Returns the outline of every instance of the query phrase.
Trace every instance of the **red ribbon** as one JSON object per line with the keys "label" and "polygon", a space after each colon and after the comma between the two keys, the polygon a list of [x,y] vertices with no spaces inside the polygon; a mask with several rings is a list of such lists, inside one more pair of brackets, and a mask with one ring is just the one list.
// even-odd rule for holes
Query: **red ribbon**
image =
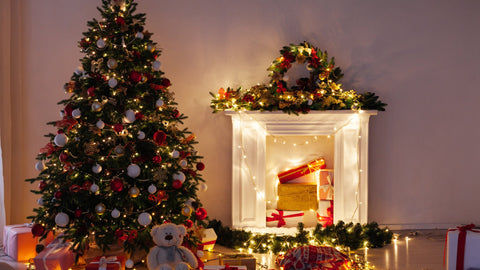
{"label": "red ribbon", "polygon": [[456,270],[463,270],[464,268],[464,264],[465,248],[467,231],[470,231],[480,233],[480,231],[478,230],[474,230],[472,229],[476,226],[474,224],[470,224],[465,226],[460,226],[454,229],[448,229],[447,233],[444,250],[444,266],[445,264],[446,251],[447,247],[448,232],[458,230],[459,232],[457,247],[456,266]]}
{"label": "red ribbon", "polygon": [[212,245],[214,245],[216,242],[216,240],[212,240],[214,241],[205,242],[198,244],[197,248],[203,250],[205,246]]}
{"label": "red ribbon", "polygon": [[302,213],[301,213],[286,215],[284,215],[284,211],[282,210],[276,210],[278,211],[278,215],[277,213],[272,213],[272,217],[266,217],[266,221],[269,222],[274,221],[278,221],[278,223],[277,227],[281,227],[285,225],[286,225],[286,223],[284,218],[296,217],[300,217],[304,215],[303,211]]}

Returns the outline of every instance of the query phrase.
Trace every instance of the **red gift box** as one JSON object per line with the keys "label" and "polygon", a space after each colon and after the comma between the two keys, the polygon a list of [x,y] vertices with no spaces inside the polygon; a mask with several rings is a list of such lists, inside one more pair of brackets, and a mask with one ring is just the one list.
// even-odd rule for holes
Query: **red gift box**
{"label": "red gift box", "polygon": [[[36,247],[39,238],[32,235],[31,228],[32,230],[31,224],[20,224],[16,225],[10,225],[4,227],[3,238],[4,250],[7,255],[17,261],[21,262],[30,260],[36,256]],[[53,239],[53,235],[50,233],[47,237],[42,243],[49,244]]]}
{"label": "red gift box", "polygon": [[[283,184],[286,183],[292,182],[292,180],[311,174],[311,173],[321,169],[325,169],[326,167],[325,161],[324,157],[319,159],[315,160],[301,166],[285,171],[278,174],[279,181]],[[311,182],[316,184],[316,182],[314,178],[310,179],[300,180],[300,182],[304,183]]]}
{"label": "red gift box", "polygon": [[75,262],[75,254],[70,250],[71,246],[71,243],[65,242],[61,238],[57,238],[51,243],[41,252],[34,258],[35,270],[68,270]]}
{"label": "red gift box", "polygon": [[333,201],[329,201],[323,200],[319,202],[319,208],[317,212],[317,218],[318,222],[324,226],[333,225]]}
{"label": "red gift box", "polygon": [[125,257],[123,256],[111,256],[107,257],[103,256],[101,257],[97,257],[86,266],[85,270],[121,270],[125,269]]}

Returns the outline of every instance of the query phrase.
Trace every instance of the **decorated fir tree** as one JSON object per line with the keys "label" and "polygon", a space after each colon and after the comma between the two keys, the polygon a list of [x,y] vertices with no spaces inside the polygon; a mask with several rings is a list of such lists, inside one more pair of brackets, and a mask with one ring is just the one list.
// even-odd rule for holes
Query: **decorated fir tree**
{"label": "decorated fir tree", "polygon": [[[192,231],[204,221],[206,212],[199,202],[196,192],[207,188],[199,172],[205,168],[194,148],[195,136],[185,128],[180,127],[185,116],[178,111],[170,87],[170,82],[160,69],[159,50],[151,38],[152,34],[145,30],[145,14],[135,13],[137,4],[130,0],[102,0],[102,6],[98,8],[103,19],[88,21],[88,31],[84,32],[79,46],[84,56],[65,88],[68,98],[59,102],[64,106],[62,119],[48,123],[56,128],[56,132],[45,136],[50,140],[37,157],[36,169],[40,171],[38,177],[26,180],[38,184],[38,189],[31,191],[41,196],[31,218],[34,224],[32,231],[35,236],[44,236],[51,231],[71,242],[75,252],[82,255],[89,246],[95,245],[104,250],[119,243],[128,254],[137,250],[148,250],[152,244],[150,230],[154,225],[168,222],[183,224]],[[194,242],[195,236],[184,240]]]}

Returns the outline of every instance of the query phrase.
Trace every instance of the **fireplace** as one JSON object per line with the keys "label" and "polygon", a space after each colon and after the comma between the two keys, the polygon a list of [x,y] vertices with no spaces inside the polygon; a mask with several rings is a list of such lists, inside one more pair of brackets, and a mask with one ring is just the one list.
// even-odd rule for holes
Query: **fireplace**
{"label": "fireplace", "polygon": [[[236,228],[266,228],[266,207],[275,207],[275,177],[278,169],[284,169],[286,163],[271,166],[278,163],[279,158],[292,166],[316,157],[324,157],[329,167],[334,169],[334,224],[338,221],[366,223],[368,216],[368,133],[369,116],[377,114],[377,111],[314,111],[307,114],[291,115],[279,112],[239,111],[241,112],[225,111],[226,115],[232,118],[233,137],[232,152],[232,225]],[[296,151],[298,156],[288,153],[280,154],[283,150],[273,148],[300,147],[306,150]],[[298,154],[305,152],[303,156]]]}

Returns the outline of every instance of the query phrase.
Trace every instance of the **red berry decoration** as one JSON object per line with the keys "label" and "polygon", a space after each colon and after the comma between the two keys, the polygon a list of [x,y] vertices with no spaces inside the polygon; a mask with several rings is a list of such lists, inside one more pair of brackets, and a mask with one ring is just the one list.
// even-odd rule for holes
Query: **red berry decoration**
{"label": "red berry decoration", "polygon": [[45,231],[45,228],[40,224],[34,224],[32,227],[31,231],[33,235],[33,236],[38,237],[43,235]]}
{"label": "red berry decoration", "polygon": [[207,211],[203,208],[198,208],[195,214],[196,214],[196,216],[198,220],[202,220],[206,218],[207,216]]}
{"label": "red berry decoration", "polygon": [[117,178],[113,179],[110,186],[111,186],[111,190],[117,192],[119,192],[123,190],[123,182],[120,178]]}
{"label": "red berry decoration", "polygon": [[68,160],[68,154],[66,153],[62,153],[59,155],[59,159],[62,163],[66,163]]}
{"label": "red berry decoration", "polygon": [[117,133],[122,131],[123,129],[123,125],[121,124],[115,124],[113,128],[114,128],[114,129]]}
{"label": "red berry decoration", "polygon": [[184,224],[187,228],[187,229],[192,228],[194,224],[192,220],[186,220]]}
{"label": "red berry decoration", "polygon": [[60,199],[62,197],[63,193],[62,191],[58,190],[54,193],[54,197],[57,199]]}
{"label": "red berry decoration", "polygon": [[136,83],[140,82],[142,77],[141,75],[142,74],[137,71],[131,71],[129,77],[131,82]]}
{"label": "red berry decoration", "polygon": [[172,186],[176,189],[180,189],[182,186],[182,182],[179,180],[175,180],[172,185],[174,185]]}
{"label": "red berry decoration", "polygon": [[166,137],[166,135],[165,132],[161,131],[157,131],[156,133],[155,131],[153,138],[155,142],[159,145],[161,145],[165,144],[167,135]]}
{"label": "red berry decoration", "polygon": [[205,167],[204,163],[200,162],[196,164],[196,166],[197,170],[202,171],[206,168]]}
{"label": "red berry decoration", "polygon": [[42,192],[46,187],[47,185],[45,181],[41,181],[39,184],[39,188]]}
{"label": "red berry decoration", "polygon": [[79,217],[82,215],[82,211],[80,209],[76,209],[74,212],[74,216],[78,218]]}

